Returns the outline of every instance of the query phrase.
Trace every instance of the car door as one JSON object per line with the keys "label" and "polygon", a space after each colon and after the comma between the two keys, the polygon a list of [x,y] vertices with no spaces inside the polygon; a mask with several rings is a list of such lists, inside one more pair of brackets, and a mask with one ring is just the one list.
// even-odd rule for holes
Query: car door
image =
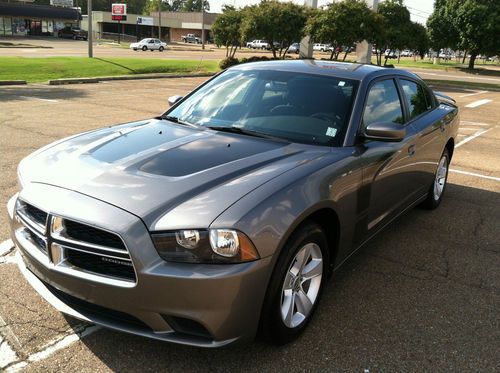
{"label": "car door", "polygon": [[154,39],[150,39],[148,43],[148,49],[153,50],[155,49],[155,41]]}
{"label": "car door", "polygon": [[414,169],[415,181],[419,187],[420,194],[425,194],[428,190],[433,181],[435,172],[440,158],[444,148],[446,139],[443,133],[446,128],[446,122],[442,120],[441,115],[438,111],[434,110],[437,106],[436,102],[429,93],[427,88],[419,82],[410,78],[399,78],[399,83],[401,87],[408,115],[408,124],[412,126],[416,133],[415,161],[412,166]]}
{"label": "car door", "polygon": [[[415,198],[416,191],[414,170],[411,166],[414,161],[416,136],[413,127],[405,124],[405,108],[400,89],[395,78],[385,78],[374,81],[370,86],[366,96],[361,126],[361,135],[368,125],[377,122],[393,122],[405,127],[406,133],[405,138],[398,142],[392,142],[373,140],[364,140],[360,148],[363,161],[363,182],[362,197],[367,207],[363,213],[362,222],[367,234],[382,226],[409,205]],[[360,239],[365,235],[361,234],[357,236]]]}

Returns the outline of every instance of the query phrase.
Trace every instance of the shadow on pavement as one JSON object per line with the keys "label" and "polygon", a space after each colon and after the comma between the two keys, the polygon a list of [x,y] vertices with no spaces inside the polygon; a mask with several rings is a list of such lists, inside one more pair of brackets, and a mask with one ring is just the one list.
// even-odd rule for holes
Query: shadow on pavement
{"label": "shadow on pavement", "polygon": [[9,87],[4,87],[0,88],[0,101],[3,102],[13,101],[26,102],[36,99],[45,100],[69,100],[77,98],[82,98],[88,95],[84,90],[72,88],[70,89],[48,86],[44,87],[29,85],[31,86]]}
{"label": "shadow on pavement", "polygon": [[498,349],[498,308],[500,304],[500,286],[499,259],[500,239],[498,232],[500,193],[450,184],[441,207],[433,211],[414,209],[395,222],[357,253],[327,284],[320,307],[305,333],[294,343],[279,347],[258,341],[248,345],[216,350],[201,349],[175,345],[107,330],[103,330],[81,340],[100,361],[113,371],[140,371],[145,372],[168,371],[326,371],[362,371],[367,368],[373,371],[480,370],[495,370],[499,362]]}

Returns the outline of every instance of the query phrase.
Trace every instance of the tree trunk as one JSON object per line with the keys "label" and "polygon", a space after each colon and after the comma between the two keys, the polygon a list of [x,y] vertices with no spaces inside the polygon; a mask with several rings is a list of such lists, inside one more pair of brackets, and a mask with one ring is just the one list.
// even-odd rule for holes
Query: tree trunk
{"label": "tree trunk", "polygon": [[332,46],[332,48],[333,48],[330,56],[330,60],[333,60],[334,59],[335,51],[336,48]]}
{"label": "tree trunk", "polygon": [[343,61],[345,61],[348,53],[349,53],[349,49],[347,49],[347,50],[344,54]]}
{"label": "tree trunk", "polygon": [[477,52],[471,52],[471,56],[469,60],[468,69],[472,70],[473,68],[474,70],[474,64],[477,56]]}
{"label": "tree trunk", "polygon": [[466,59],[467,54],[467,50],[464,50],[464,56],[463,54],[462,64],[464,64]]}

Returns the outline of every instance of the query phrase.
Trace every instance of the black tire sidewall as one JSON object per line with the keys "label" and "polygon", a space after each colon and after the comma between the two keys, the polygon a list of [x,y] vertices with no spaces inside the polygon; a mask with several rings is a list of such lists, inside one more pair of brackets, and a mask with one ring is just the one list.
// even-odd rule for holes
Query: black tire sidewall
{"label": "black tire sidewall", "polygon": [[[307,326],[315,311],[320,300],[323,290],[329,266],[329,256],[327,240],[319,225],[312,223],[308,223],[303,225],[293,233],[281,252],[274,269],[267,291],[262,313],[260,328],[260,334],[266,339],[273,343],[278,345],[287,343],[293,340],[299,336]],[[290,266],[298,251],[307,243],[315,243],[320,247],[323,257],[323,270],[322,279],[319,292],[312,310],[305,320],[301,324],[294,328],[290,328],[285,325],[281,317],[281,293],[284,280]]]}
{"label": "black tire sidewall", "polygon": [[[429,189],[428,195],[426,200],[424,201],[423,206],[428,209],[433,209],[437,208],[440,204],[443,198],[446,191],[450,162],[450,157],[448,149],[445,149],[440,157],[438,162],[438,166],[436,169],[436,174],[435,174],[431,185]],[[434,185],[437,174],[439,168],[439,164],[442,158],[442,157],[446,157],[447,165],[447,169],[445,178],[445,182],[442,193],[437,200],[434,197]]]}
{"label": "black tire sidewall", "polygon": [[147,49],[147,46],[143,46],[141,49],[144,51],[147,51],[148,47]]}

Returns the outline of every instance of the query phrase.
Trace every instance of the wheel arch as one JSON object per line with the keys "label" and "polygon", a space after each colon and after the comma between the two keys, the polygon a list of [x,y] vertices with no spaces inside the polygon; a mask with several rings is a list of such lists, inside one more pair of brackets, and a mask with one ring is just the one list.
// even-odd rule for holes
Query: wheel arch
{"label": "wheel arch", "polygon": [[445,149],[447,149],[450,157],[450,161],[451,161],[454,151],[455,146],[455,142],[453,138],[450,138],[447,142],[445,146]]}

